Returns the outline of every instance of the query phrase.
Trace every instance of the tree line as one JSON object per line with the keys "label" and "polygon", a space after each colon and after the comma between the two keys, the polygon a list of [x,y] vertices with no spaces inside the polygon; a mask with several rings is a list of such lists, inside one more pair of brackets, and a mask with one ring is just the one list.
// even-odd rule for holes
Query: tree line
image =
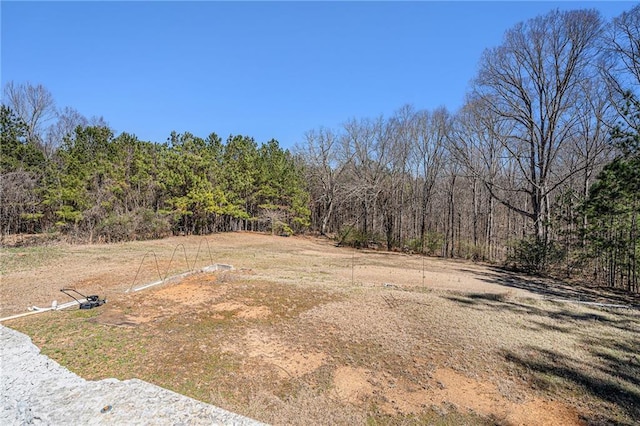
{"label": "tree line", "polygon": [[505,263],[532,273],[560,273],[585,277],[593,282],[638,292],[640,156],[640,6],[636,6],[608,23],[595,10],[553,11],[508,29],[500,46],[485,50],[463,107],[453,113],[445,108],[423,111],[406,104],[389,117],[351,118],[338,128],[311,129],[292,152],[281,148],[275,139],[259,145],[249,136],[232,136],[224,141],[214,133],[205,138],[174,131],[164,143],[143,142],[127,132],[116,136],[101,118],[87,119],[71,108],[58,110],[45,87],[11,82],[5,86],[2,110],[2,142],[0,223],[3,234],[58,231],[79,239],[113,241],[164,236],[171,233],[205,233],[236,230],[258,230],[284,234],[310,231],[337,237],[339,243]]}
{"label": "tree line", "polygon": [[569,276],[578,274],[592,282],[638,291],[640,240],[638,228],[640,181],[638,138],[640,119],[640,6],[635,7],[608,23],[594,10],[554,11],[519,24],[506,32],[502,45],[485,51],[463,107],[454,113],[444,109],[418,110],[405,105],[389,117],[353,119],[336,129],[319,128],[308,132],[299,151],[305,160],[312,201],[312,225],[320,233],[338,233],[340,238],[354,245],[375,245],[441,255],[503,262],[532,273],[560,272]]}
{"label": "tree line", "polygon": [[273,140],[259,146],[252,137],[231,135],[224,143],[214,132],[204,139],[188,133],[172,133],[165,143],[142,142],[132,134],[122,133],[116,137],[108,126],[101,124],[80,124],[64,135],[48,157],[39,137],[31,138],[27,124],[9,107],[3,105],[1,110],[2,136],[2,203],[0,214],[3,234],[59,231],[80,240],[112,242],[140,238],[158,238],[172,233],[197,234],[236,230],[271,230],[287,234],[309,227],[308,198],[301,171],[295,164],[293,156]]}

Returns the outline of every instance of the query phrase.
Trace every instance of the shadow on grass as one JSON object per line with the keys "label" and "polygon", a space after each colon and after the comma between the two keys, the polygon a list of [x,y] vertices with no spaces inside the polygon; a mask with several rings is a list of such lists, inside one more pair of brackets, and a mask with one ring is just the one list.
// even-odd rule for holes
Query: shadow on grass
{"label": "shadow on grass", "polygon": [[476,310],[485,311],[489,310],[500,311],[508,311],[515,314],[532,315],[568,323],[550,326],[545,323],[545,327],[555,328],[559,331],[571,332],[574,327],[562,327],[562,325],[576,326],[581,322],[599,322],[626,331],[635,331],[640,322],[640,317],[636,310],[621,309],[610,315],[593,310],[585,312],[578,312],[569,305],[562,303],[549,302],[544,305],[536,305],[537,300],[531,300],[531,304],[518,299],[511,299],[502,294],[473,294],[448,295],[443,297],[447,299]]}
{"label": "shadow on grass", "polygon": [[603,303],[628,306],[640,310],[640,294],[631,294],[623,290],[617,289],[576,285],[571,285],[560,281],[538,277],[524,275],[496,267],[489,267],[487,272],[463,268],[459,271],[477,276],[482,281],[510,288],[525,290],[549,298],[565,299],[583,302]]}
{"label": "shadow on grass", "polygon": [[[529,347],[527,356],[511,351],[505,351],[503,355],[507,361],[520,367],[533,374],[538,384],[543,387],[561,386],[578,395],[586,393],[596,398],[616,406],[618,410],[601,410],[592,416],[584,419],[589,424],[635,425],[640,419],[640,388],[637,384],[637,376],[640,372],[640,366],[636,363],[632,365],[629,374],[619,375],[617,368],[630,362],[625,358],[630,354],[626,351],[609,354],[609,366],[595,365],[586,365],[582,362],[557,352]],[[593,350],[595,356],[602,348]],[[637,345],[633,350],[638,351]]]}
{"label": "shadow on grass", "polygon": [[[460,271],[475,275],[482,281],[510,288],[525,290],[544,297],[554,302],[558,309],[554,310],[543,308],[509,299],[505,294],[474,293],[448,297],[451,301],[485,310],[488,308],[506,310],[522,314],[533,314],[551,318],[555,320],[586,321],[598,321],[608,323],[613,327],[625,331],[637,331],[640,323],[640,294],[632,294],[616,289],[591,288],[580,286],[572,286],[559,281],[537,277],[532,277],[508,271],[495,267],[490,267],[486,272],[469,269],[460,269]],[[561,301],[574,301],[626,306],[624,308],[604,307],[614,313],[615,319],[594,310],[579,313]]]}
{"label": "shadow on grass", "polygon": [[604,339],[585,339],[585,343],[591,348],[589,351],[601,361],[601,369],[608,374],[626,381],[640,389],[640,340],[636,339],[631,339],[626,342],[622,342],[611,339]]}
{"label": "shadow on grass", "polygon": [[[598,309],[592,306],[585,306],[534,299],[518,299],[501,294],[468,294],[451,294],[443,297],[457,303],[462,307],[489,313],[506,312],[526,318],[517,327],[538,332],[556,332],[573,336],[574,342],[571,349],[564,350],[560,347],[549,350],[532,346],[518,347],[503,351],[502,355],[507,362],[515,365],[532,377],[532,383],[553,394],[558,391],[572,400],[575,395],[580,401],[582,395],[589,395],[592,401],[600,401],[591,407],[596,414],[584,419],[587,424],[640,425],[640,332],[640,312],[635,309]],[[544,294],[550,294],[552,288]]]}

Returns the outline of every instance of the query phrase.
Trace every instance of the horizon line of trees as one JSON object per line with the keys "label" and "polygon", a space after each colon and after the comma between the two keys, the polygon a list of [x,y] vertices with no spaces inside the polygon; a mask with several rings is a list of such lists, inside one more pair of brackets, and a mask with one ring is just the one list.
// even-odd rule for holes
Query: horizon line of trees
{"label": "horizon line of trees", "polygon": [[52,96],[44,87],[10,82],[5,86],[1,121],[2,139],[0,227],[3,234],[57,231],[94,242],[159,237],[173,233],[205,233],[236,230],[256,230],[284,234],[310,231],[336,237],[340,243],[502,263],[533,273],[559,273],[638,293],[640,236],[640,6],[636,6],[608,23],[595,10],[554,11],[516,25],[506,33],[502,45],[485,50],[464,107],[454,113],[442,108],[420,111],[406,104],[389,117],[349,119],[338,129],[311,129],[293,152],[281,148],[275,139],[259,145],[249,136],[231,136],[224,142],[214,133],[203,139],[189,133],[172,133],[165,143],[144,142],[125,132],[116,136],[101,118],[87,119],[71,108],[57,110]]}
{"label": "horizon line of trees", "polygon": [[224,142],[214,132],[204,139],[187,132],[180,134],[173,131],[167,141],[160,144],[138,140],[134,135],[123,133],[116,137],[111,129],[102,123],[94,125],[78,125],[65,135],[49,156],[29,135],[28,126],[9,106],[1,105],[2,151],[2,204],[0,208],[2,235],[59,231],[78,240],[110,242],[163,237],[172,234],[204,234],[214,232],[241,230],[267,230],[287,234],[303,230],[309,226],[308,195],[304,188],[302,174],[289,151],[283,150],[275,140],[259,145],[248,136],[231,136]]}
{"label": "horizon line of trees", "polygon": [[566,276],[579,276],[590,282],[638,292],[640,241],[640,141],[640,5],[606,23],[595,10],[553,11],[521,23],[506,32],[502,45],[485,51],[463,108],[453,113],[443,108],[421,111],[405,105],[390,117],[352,119],[337,129],[320,128],[308,132],[299,153],[305,158],[312,203],[312,223],[320,233],[337,232],[357,245],[376,244],[445,256],[497,261],[533,273],[561,272]]}

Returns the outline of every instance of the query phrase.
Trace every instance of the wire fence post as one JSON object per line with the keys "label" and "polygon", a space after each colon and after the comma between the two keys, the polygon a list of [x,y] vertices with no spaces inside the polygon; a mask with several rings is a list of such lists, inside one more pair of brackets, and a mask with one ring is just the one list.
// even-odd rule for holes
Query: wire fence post
{"label": "wire fence post", "polygon": [[355,253],[355,249],[356,251],[355,247],[352,252],[352,271],[352,286],[354,286],[354,271]]}

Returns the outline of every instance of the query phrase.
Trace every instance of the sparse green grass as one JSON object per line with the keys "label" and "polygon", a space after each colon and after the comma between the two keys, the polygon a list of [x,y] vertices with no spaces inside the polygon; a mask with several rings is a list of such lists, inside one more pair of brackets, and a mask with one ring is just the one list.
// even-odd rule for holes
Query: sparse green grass
{"label": "sparse green grass", "polygon": [[116,328],[106,327],[89,320],[99,315],[98,309],[92,310],[74,310],[45,313],[31,318],[27,321],[16,321],[14,327],[31,336],[34,343],[41,348],[42,352],[81,376],[91,380],[97,380],[109,377],[115,377],[121,379],[133,378],[131,367],[139,363],[144,359],[146,350],[144,343],[148,338],[140,334],[138,330],[126,328]]}

